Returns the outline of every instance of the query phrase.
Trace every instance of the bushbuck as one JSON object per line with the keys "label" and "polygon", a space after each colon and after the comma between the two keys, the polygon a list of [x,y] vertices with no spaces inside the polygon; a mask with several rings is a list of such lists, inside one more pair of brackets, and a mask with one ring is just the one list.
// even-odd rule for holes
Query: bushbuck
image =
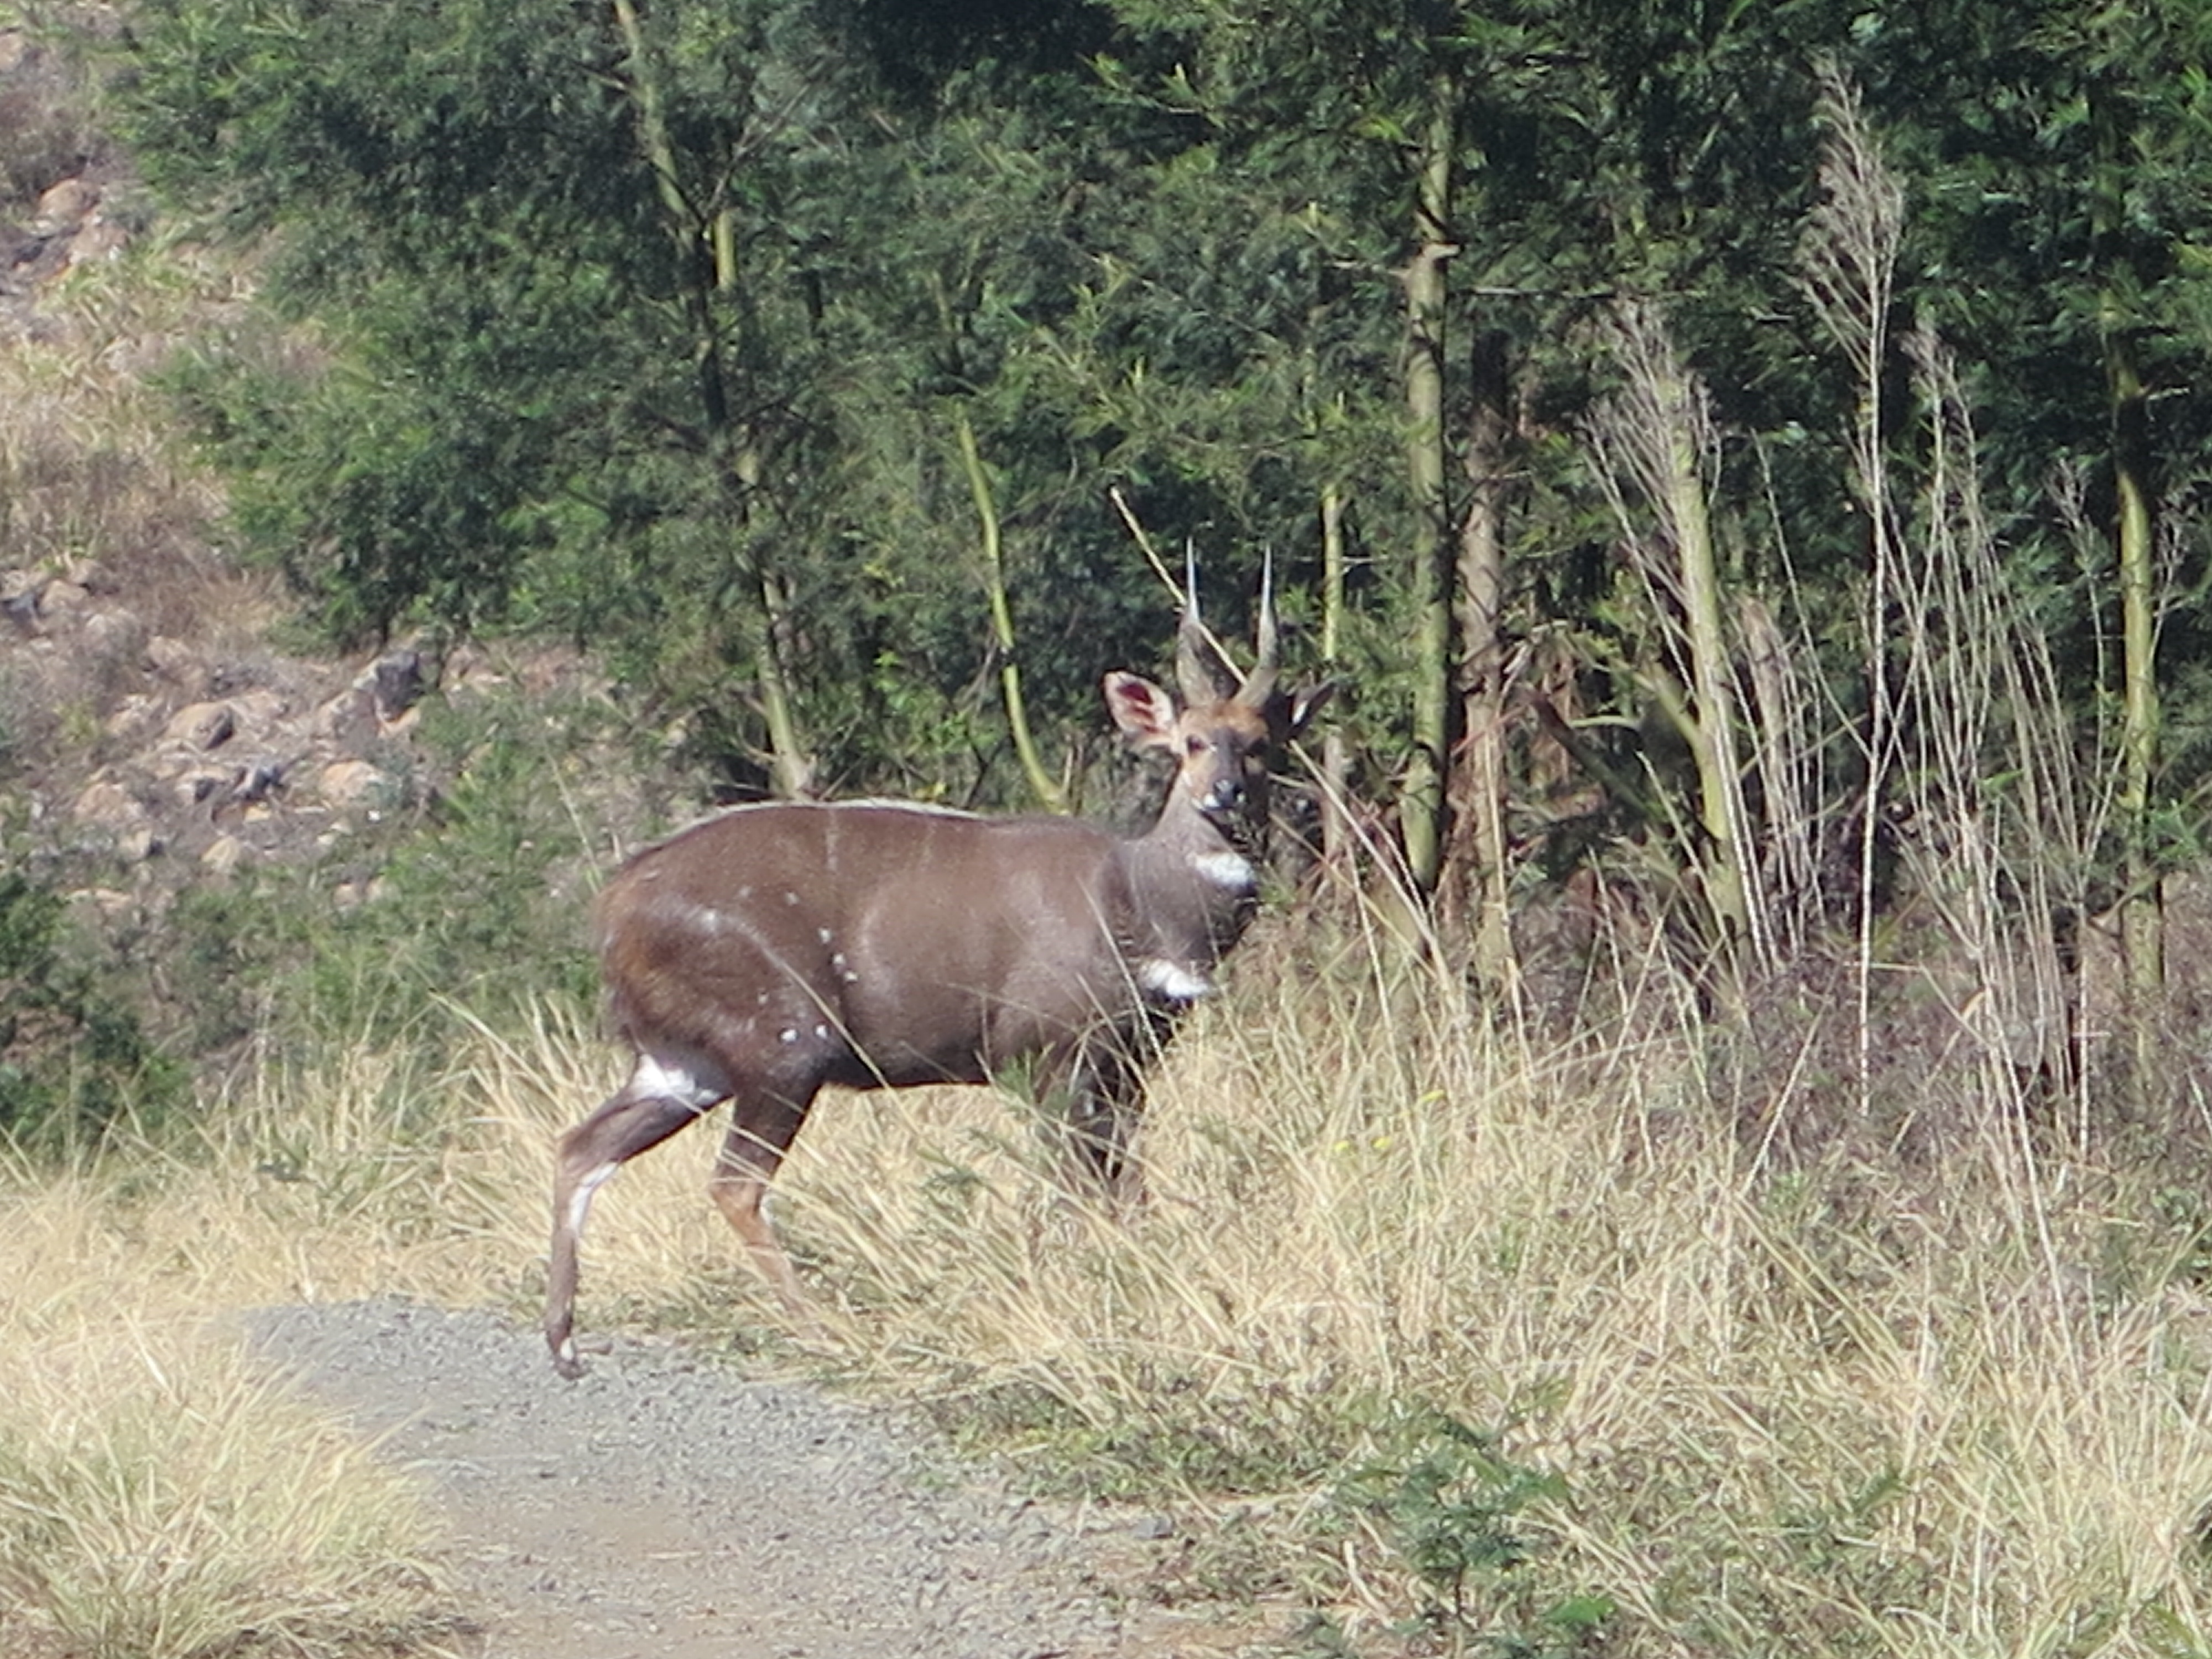
{"label": "bushbuck", "polygon": [[581,1371],[573,1328],[580,1243],[594,1193],[621,1165],[728,1100],[734,1112],[709,1182],[711,1194],[761,1271],[796,1310],[805,1307],[795,1275],[762,1208],[767,1188],[823,1085],[866,1089],[986,1081],[1018,1066],[1067,1110],[1072,1183],[1126,1197],[1137,1187],[1131,1145],[1149,1064],[1178,1015],[1214,988],[1213,970],[1251,921],[1268,822],[1268,759],[1307,724],[1331,688],[1279,691],[1272,584],[1262,580],[1256,666],[1241,679],[1204,631],[1192,593],[1178,629],[1178,702],[1158,685],[1127,672],[1105,675],[1102,691],[1114,721],[1130,740],[1174,756],[1176,774],[1149,831],[1128,839],[1069,818],[980,817],[915,803],[763,804],[736,807],[641,853],[621,868],[599,898],[595,928],[612,1023],[636,1056],[626,1083],[558,1142],[544,1332],[558,1371]]}

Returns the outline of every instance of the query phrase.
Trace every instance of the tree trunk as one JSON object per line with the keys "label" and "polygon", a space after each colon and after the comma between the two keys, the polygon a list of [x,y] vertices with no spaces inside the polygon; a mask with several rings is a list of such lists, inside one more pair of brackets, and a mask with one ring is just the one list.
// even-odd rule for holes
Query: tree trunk
{"label": "tree trunk", "polygon": [[2162,884],[2151,818],[2160,725],[2155,636],[2155,527],[2147,401],[2115,267],[2125,257],[2119,242],[2125,223],[2128,171],[2124,134],[2112,99],[2094,88],[2090,100],[2099,158],[2093,209],[2100,265],[2106,268],[2101,321],[2110,403],[2116,510],[2114,553],[2121,617],[2123,690],[2119,782],[2115,804],[2123,850],[2124,885],[2120,902],[2120,926],[2138,1092],[2147,1104],[2161,1066],[2154,1017],[2164,987]]}
{"label": "tree trunk", "polygon": [[[1341,630],[1346,603],[1346,564],[1343,521],[1346,499],[1341,487],[1333,483],[1324,489],[1321,507],[1322,549],[1322,552],[1319,649],[1325,678],[1336,678],[1340,672]],[[1356,878],[1356,839],[1349,817],[1346,792],[1349,770],[1346,741],[1339,725],[1330,722],[1323,737],[1322,775],[1322,851],[1329,869]]]}
{"label": "tree trunk", "polygon": [[1451,584],[1455,558],[1452,517],[1446,483],[1443,398],[1447,263],[1458,250],[1448,239],[1455,139],[1455,95],[1449,76],[1437,80],[1418,177],[1413,228],[1415,250],[1404,276],[1407,311],[1407,389],[1409,473],[1415,514],[1412,592],[1414,616],[1412,753],[1399,805],[1407,872],[1419,896],[1433,895],[1441,871],[1445,836],[1454,678]]}
{"label": "tree trunk", "polygon": [[2129,344],[2116,336],[2109,344],[2113,406],[2113,461],[2118,501],[2115,541],[2122,623],[2124,684],[2121,778],[2117,806],[2124,830],[2127,865],[2122,918],[2130,987],[2140,1016],[2147,1016],[2164,984],[2161,883],[2151,824],[2152,785],[2157,763],[2160,721],[2155,653],[2154,533],[2148,470],[2145,397]]}
{"label": "tree trunk", "polygon": [[1488,992],[1510,1003],[1517,977],[1510,923],[1506,788],[1504,647],[1499,623],[1504,586],[1505,512],[1511,483],[1511,416],[1508,338],[1503,332],[1491,330],[1477,339],[1472,356],[1473,411],[1465,457],[1472,495],[1457,546],[1457,614],[1462,657],[1460,678],[1462,752],[1452,794],[1462,880],[1468,904],[1475,975]]}
{"label": "tree trunk", "polygon": [[[1703,843],[1692,852],[1702,878],[1716,945],[1730,951],[1748,934],[1751,919],[1731,664],[1722,612],[1718,562],[1705,490],[1703,460],[1711,440],[1711,418],[1702,389],[1680,361],[1663,320],[1650,306],[1627,302],[1613,317],[1612,345],[1626,381],[1622,392],[1599,408],[1589,429],[1598,453],[1601,477],[1621,520],[1625,538],[1653,592],[1656,615],[1689,680],[1685,688],[1662,664],[1647,672],[1647,689],[1690,751],[1698,788],[1698,822]],[[1655,542],[1640,526],[1631,495],[1641,496],[1663,532]]]}
{"label": "tree trunk", "polygon": [[1708,901],[1724,939],[1741,940],[1749,933],[1750,915],[1744,869],[1730,667],[1722,616],[1717,555],[1711,531],[1693,428],[1687,413],[1690,392],[1679,379],[1663,393],[1665,405],[1680,416],[1667,429],[1670,521],[1675,532],[1695,710],[1690,730],[1699,782],[1701,823],[1710,846],[1707,872]]}
{"label": "tree trunk", "polygon": [[751,508],[764,470],[754,437],[732,418],[723,319],[740,308],[744,297],[737,264],[734,212],[726,208],[707,222],[683,188],[666,122],[661,90],[635,0],[613,0],[613,10],[623,36],[641,146],[654,175],[665,231],[671,240],[678,278],[683,284],[694,331],[695,367],[708,441],[716,459],[730,531],[757,609],[740,627],[757,685],[772,787],[784,799],[802,799],[811,789],[813,765],[799,736],[787,665],[790,600],[784,584],[751,536]]}

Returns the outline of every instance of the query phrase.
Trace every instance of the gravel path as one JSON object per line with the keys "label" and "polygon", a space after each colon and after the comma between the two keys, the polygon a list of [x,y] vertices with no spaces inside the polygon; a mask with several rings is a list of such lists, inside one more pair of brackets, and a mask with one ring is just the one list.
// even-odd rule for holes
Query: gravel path
{"label": "gravel path", "polygon": [[481,1659],[1086,1659],[1134,1651],[1086,1571],[1076,1541],[1027,1505],[971,1485],[952,1485],[872,1416],[801,1387],[746,1381],[664,1343],[619,1342],[574,1383],[554,1376],[538,1337],[486,1314],[387,1300],[271,1309],[250,1316],[253,1347],[428,1478],[448,1521],[459,1587],[483,1623]]}

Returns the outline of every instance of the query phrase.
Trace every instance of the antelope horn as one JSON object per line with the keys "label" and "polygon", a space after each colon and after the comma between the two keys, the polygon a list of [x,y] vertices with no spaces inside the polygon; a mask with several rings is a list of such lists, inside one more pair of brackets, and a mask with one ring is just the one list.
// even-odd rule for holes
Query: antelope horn
{"label": "antelope horn", "polygon": [[1273,694],[1278,673],[1279,629],[1273,591],[1273,562],[1271,547],[1264,555],[1262,580],[1255,630],[1257,657],[1253,669],[1237,690],[1235,700],[1241,705],[1254,708],[1264,708]]}
{"label": "antelope horn", "polygon": [[1227,692],[1220,656],[1200,619],[1194,551],[1187,541],[1184,607],[1177,634],[1176,673],[1178,688],[1185,707],[1196,707],[1220,700]]}

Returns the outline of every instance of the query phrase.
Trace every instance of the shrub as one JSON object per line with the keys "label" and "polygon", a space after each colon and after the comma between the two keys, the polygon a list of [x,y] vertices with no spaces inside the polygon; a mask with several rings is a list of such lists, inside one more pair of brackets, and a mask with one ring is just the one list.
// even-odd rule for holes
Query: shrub
{"label": "shrub", "polygon": [[145,1122],[162,1115],[184,1097],[184,1068],[155,1049],[135,1011],[100,988],[94,969],[72,951],[64,903],[60,895],[20,870],[0,876],[0,1132],[26,1145],[71,1145],[98,1138],[123,1120]]}

